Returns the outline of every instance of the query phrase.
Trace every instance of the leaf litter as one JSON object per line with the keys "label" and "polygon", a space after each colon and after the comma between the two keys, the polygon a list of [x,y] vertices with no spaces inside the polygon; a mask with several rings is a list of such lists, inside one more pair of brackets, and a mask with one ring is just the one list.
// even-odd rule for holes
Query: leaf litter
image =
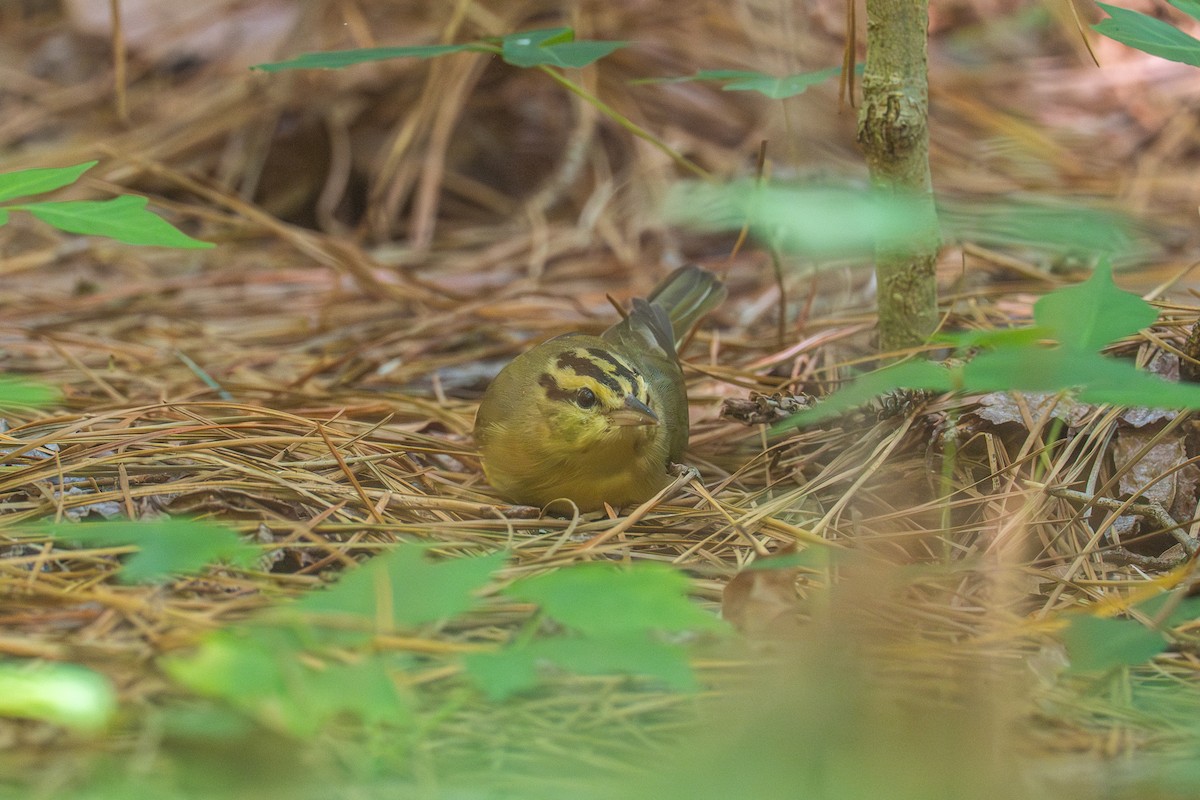
{"label": "leaf litter", "polygon": [[[721,265],[732,241],[668,231],[649,209],[675,173],[668,159],[604,122],[580,101],[478,57],[262,79],[222,50],[162,47],[204,26],[186,21],[143,52],[134,37],[125,78],[130,124],[114,119],[109,40],[76,27],[71,13],[28,4],[0,36],[11,63],[0,140],[8,168],[101,161],[71,199],[120,188],[142,193],[192,235],[220,243],[212,254],[145,250],[74,239],[17,218],[0,230],[0,369],[62,390],[52,406],[6,412],[0,492],[4,526],[120,513],[130,519],[195,518],[229,525],[260,550],[258,569],[217,568],[157,585],[119,584],[108,578],[129,550],[7,533],[0,552],[4,655],[88,664],[111,678],[130,707],[168,706],[164,675],[146,665],[188,650],[215,627],[231,626],[405,541],[429,544],[442,559],[510,552],[500,582],[594,560],[666,563],[693,575],[696,602],[748,630],[775,632],[752,651],[705,650],[696,660],[701,685],[736,704],[702,726],[715,736],[656,765],[662,781],[721,763],[745,796],[775,762],[749,759],[755,741],[855,741],[846,752],[880,752],[901,730],[911,734],[913,763],[945,762],[945,786],[993,797],[1003,781],[986,771],[964,776],[983,757],[963,743],[994,735],[1005,753],[1032,754],[1043,784],[1075,786],[1083,755],[1178,754],[1194,744],[1194,657],[1183,642],[1104,680],[1063,674],[1053,633],[1063,611],[1131,602],[1137,593],[1190,585],[1182,545],[1149,516],[1114,537],[1123,505],[1152,502],[1183,530],[1196,518],[1192,423],[1062,400],[1034,394],[908,398],[771,440],[764,428],[792,398],[824,395],[870,359],[871,285],[852,264],[797,277],[782,296],[765,256],[748,248],[727,264],[731,298],[687,349],[698,484],[652,508],[596,519],[526,518],[497,503],[483,482],[469,437],[475,404],[490,374],[528,344],[567,329],[603,329],[613,317],[604,295],[645,295],[662,271],[646,265],[697,258]],[[1031,190],[1115,199],[1154,221],[1153,249],[1116,280],[1159,299],[1160,322],[1110,348],[1108,354],[1145,362],[1152,353],[1185,352],[1197,316],[1193,296],[1177,291],[1196,242],[1195,121],[1177,110],[1194,77],[1100,41],[1101,72],[1072,57],[1072,31],[1052,23],[1017,41],[1048,56],[996,70],[967,69],[962,49],[1007,59],[1001,27],[934,20],[934,181],[966,196],[1006,196],[1017,183]],[[625,3],[580,11],[587,37],[650,43],[602,61],[591,88],[715,174],[738,175],[764,133],[775,158],[854,173],[853,120],[821,86],[796,99],[811,147],[792,150],[789,116],[761,98],[690,84],[631,86],[627,79],[729,67],[788,73],[761,62],[805,51],[818,67],[840,61],[840,9],[717,8],[688,18]],[[413,752],[419,770],[566,776],[574,766],[622,772],[649,746],[672,742],[693,718],[688,696],[632,685],[623,677],[559,675],[546,693],[503,705],[457,698],[454,668],[424,655],[396,669],[398,685],[427,689],[428,741]],[[1029,320],[1036,293],[1069,279],[1071,257],[1047,258],[1021,244],[991,240],[948,247],[941,269],[949,328],[984,330]],[[431,8],[392,13],[330,0],[297,19],[265,18],[290,33],[288,52],[501,35],[527,22],[517,4],[475,5],[450,23]],[[504,640],[530,623],[531,607],[498,601],[408,640],[380,636],[378,644],[404,656]],[[55,731],[6,720],[12,763],[40,763],[43,791],[77,773],[74,748]],[[746,570],[795,550],[832,556],[776,569]],[[894,790],[932,778],[888,762]],[[1149,778],[1122,772],[1113,791],[1134,791]],[[933,710],[933,724],[906,729],[906,714]],[[778,340],[778,304],[787,303],[787,341]],[[210,19],[262,5],[225,3]],[[856,772],[830,755],[843,787]],[[744,678],[748,661],[767,669],[761,682]],[[1060,486],[1083,490],[1089,503],[1052,492]],[[964,3],[965,20],[996,14]],[[746,743],[714,735],[746,729]]]}

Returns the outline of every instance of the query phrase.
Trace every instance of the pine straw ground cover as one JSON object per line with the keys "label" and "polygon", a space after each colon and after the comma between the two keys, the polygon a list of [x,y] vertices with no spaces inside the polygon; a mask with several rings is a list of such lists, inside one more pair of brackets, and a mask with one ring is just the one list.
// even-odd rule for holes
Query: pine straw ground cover
{"label": "pine straw ground cover", "polygon": [[[269,25],[277,51],[240,53],[191,46],[196,20],[128,36],[129,58],[115,92],[109,33],[88,39],[78,9],[29,2],[2,10],[3,169],[103,159],[80,192],[141,191],[189,232],[220,245],[196,255],[69,238],[16,218],[0,231],[0,366],[62,390],[55,406],[6,414],[0,489],[0,654],[94,667],[117,686],[122,713],[109,737],[89,738],[30,721],[2,723],[6,788],[47,797],[192,786],[307,796],[435,796],[453,784],[508,797],[793,797],[800,786],[831,797],[1195,796],[1196,660],[1183,629],[1170,653],[1103,677],[1067,674],[1054,632],[1063,612],[1191,580],[1160,521],[1109,533],[1122,511],[1102,499],[1141,501],[1158,473],[1174,475],[1157,506],[1190,533],[1197,513],[1190,418],[1144,422],[1107,408],[1078,408],[1056,423],[1038,399],[896,396],[824,425],[770,439],[771,400],[745,405],[751,392],[821,395],[873,358],[862,269],[789,275],[783,305],[767,259],[750,248],[726,264],[732,242],[667,230],[650,211],[675,167],[545,81],[474,57],[265,78],[244,65],[315,49],[470,38],[569,22],[584,36],[640,41],[585,75],[591,90],[715,174],[744,174],[765,134],[788,171],[854,170],[853,115],[818,90],[778,107],[693,84],[633,88],[628,79],[728,66],[782,72],[837,63],[842,9],[695,3],[685,17],[633,3],[584,4],[569,12],[511,2],[420,11],[329,0]],[[743,626],[751,644],[700,643],[695,662],[703,693],[685,694],[621,677],[554,676],[535,694],[492,703],[463,681],[457,656],[507,642],[530,621],[531,606],[496,596],[451,623],[375,637],[373,650],[412,658],[393,678],[419,699],[407,727],[359,728],[343,720],[299,742],[259,713],[260,727],[187,735],[204,705],[161,669],[162,660],[404,543],[427,543],[440,560],[506,552],[497,584],[587,561],[660,562],[692,575],[694,600]],[[1196,135],[1193,74],[1096,43],[1106,69],[1084,65],[1069,25],[1039,20],[1031,8],[940,7],[933,53],[935,183],[966,197],[1033,191],[1111,198],[1154,224],[1123,285],[1175,290],[1156,326],[1112,350],[1142,362],[1181,350],[1197,314],[1177,281],[1196,246]],[[530,342],[568,329],[603,329],[614,317],[605,297],[645,294],[669,262],[698,257],[726,272],[732,296],[687,348],[697,478],[654,505],[583,518],[543,517],[499,504],[483,482],[470,438],[475,403],[489,376]],[[255,564],[149,585],[121,584],[115,570],[130,548],[64,546],[25,524],[113,518],[190,518],[227,524],[259,550]],[[984,328],[1028,322],[1033,297],[1065,279],[1028,250],[972,240],[947,247],[943,272],[948,328]],[[222,20],[272,4],[221,2],[207,17]],[[744,572],[757,558],[797,551],[778,571]],[[1156,449],[1156,475],[1136,475],[1137,455]],[[1092,508],[1059,487],[1103,498]]]}

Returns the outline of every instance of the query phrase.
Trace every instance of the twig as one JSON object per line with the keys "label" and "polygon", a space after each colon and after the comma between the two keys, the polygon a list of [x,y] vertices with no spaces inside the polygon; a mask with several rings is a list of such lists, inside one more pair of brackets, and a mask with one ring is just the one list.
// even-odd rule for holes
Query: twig
{"label": "twig", "polygon": [[1169,532],[1184,549],[1189,558],[1194,557],[1200,547],[1182,528],[1157,501],[1149,500],[1138,503],[1100,496],[1096,496],[1080,491],[1063,488],[1047,488],[1046,491],[1052,496],[1122,513],[1130,512],[1148,517],[1158,524],[1163,532]]}

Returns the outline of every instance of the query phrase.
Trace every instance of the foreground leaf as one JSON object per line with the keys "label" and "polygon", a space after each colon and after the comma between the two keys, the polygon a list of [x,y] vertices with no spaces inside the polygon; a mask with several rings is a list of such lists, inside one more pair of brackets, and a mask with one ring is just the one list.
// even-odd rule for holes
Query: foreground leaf
{"label": "foreground leaf", "polygon": [[70,233],[102,236],[133,245],[152,245],[196,249],[214,247],[211,243],[200,241],[185,234],[160,217],[146,210],[147,197],[124,195],[104,201],[70,201],[29,204],[9,207],[24,210],[46,223]]}
{"label": "foreground leaf", "polygon": [[82,666],[30,661],[0,661],[0,717],[35,719],[86,733],[99,733],[112,721],[117,709],[116,693],[107,678]]}
{"label": "foreground leaf", "polygon": [[0,376],[0,409],[30,407],[38,408],[50,405],[58,400],[60,395],[56,389],[42,384],[28,382],[18,379]]}
{"label": "foreground leaf", "polygon": [[961,371],[938,363],[917,359],[887,367],[858,377],[846,387],[837,391],[812,408],[803,411],[773,426],[770,430],[770,435],[778,435],[798,425],[812,424],[839,416],[849,409],[862,405],[879,396],[898,389],[922,389],[941,393],[953,391],[962,386]]}
{"label": "foreground leaf", "polygon": [[74,183],[89,169],[99,162],[94,160],[77,165],[66,167],[28,169],[5,173],[0,173],[0,202],[18,198],[49,192]]}
{"label": "foreground leaf", "polygon": [[257,549],[242,542],[235,531],[215,523],[187,520],[171,520],[160,522],[116,522],[48,525],[43,528],[57,539],[71,541],[84,546],[135,547],[138,551],[130,556],[117,577],[124,583],[155,582],[173,575],[198,573],[214,562],[224,560],[243,567],[251,565],[258,555]]}
{"label": "foreground leaf", "polygon": [[247,627],[222,630],[210,635],[189,655],[165,657],[160,663],[171,678],[200,694],[222,700],[271,728],[294,736],[311,737],[340,714],[350,714],[367,723],[406,724],[411,718],[412,700],[391,678],[389,663],[381,656],[369,656],[356,663],[345,663],[308,656],[302,659],[303,646],[295,634],[283,628],[264,626]]}
{"label": "foreground leaf", "polygon": [[1132,363],[1091,353],[1055,347],[1032,349],[1006,348],[984,353],[967,363],[963,370],[963,385],[969,391],[1025,391],[1052,392],[1075,390],[1077,398],[1082,402],[1136,407],[1171,408],[1200,408],[1200,385],[1168,382],[1135,367]]}
{"label": "foreground leaf", "polygon": [[412,544],[401,544],[390,552],[376,557],[346,575],[330,588],[310,593],[298,602],[289,606],[287,611],[314,615],[330,614],[356,616],[372,625],[413,627],[451,618],[470,609],[478,602],[475,593],[489,583],[494,572],[502,567],[506,559],[504,552],[473,558],[457,558],[435,563],[426,558],[427,548]]}
{"label": "foreground leaf", "polygon": [[644,563],[625,568],[610,564],[590,563],[557,570],[516,582],[505,590],[506,595],[538,604],[546,615],[585,635],[603,635],[650,631],[721,630],[725,627],[717,618],[705,612],[688,599],[690,580],[682,572],[663,565]]}
{"label": "foreground leaf", "polygon": [[666,83],[670,84],[699,81],[710,81],[723,82],[723,91],[754,91],[773,99],[784,99],[802,94],[809,88],[838,75],[841,71],[840,66],[812,72],[800,73],[779,77],[756,71],[740,70],[699,70],[694,75],[671,78],[644,80],[637,83]]}
{"label": "foreground leaf", "polygon": [[627,633],[596,638],[568,636],[543,639],[489,653],[470,654],[463,659],[468,672],[490,699],[501,700],[536,687],[546,667],[582,675],[607,675],[622,674],[640,676],[657,680],[675,691],[694,691],[696,683],[686,649],[681,646],[655,640],[645,635]]}
{"label": "foreground leaf", "polygon": [[[1109,18],[1091,26],[1099,33],[1141,51],[1169,60],[1200,67],[1200,41],[1164,21],[1136,12],[1097,1],[1096,5],[1108,14]],[[1186,11],[1194,6],[1186,3],[1177,6]]]}
{"label": "foreground leaf", "polygon": [[1065,347],[1071,350],[1098,351],[1121,338],[1138,332],[1154,324],[1158,315],[1153,306],[1137,295],[1120,289],[1114,284],[1110,262],[1104,258],[1086,281],[1059,289],[1040,298],[1034,306],[1035,320]]}
{"label": "foreground leaf", "polygon": [[1070,658],[1070,669],[1075,672],[1104,672],[1118,667],[1142,664],[1165,650],[1168,644],[1161,633],[1128,619],[1104,618],[1088,615],[1078,615],[1071,618],[1067,628],[1060,634]]}
{"label": "foreground leaf", "polygon": [[823,258],[873,253],[876,248],[902,248],[912,242],[923,221],[919,206],[908,198],[851,187],[774,184],[764,185],[752,180],[740,180],[721,186],[698,182],[682,182],[672,187],[664,207],[665,219],[674,224],[688,225],[699,230],[736,230],[747,224],[757,239],[778,250]]}

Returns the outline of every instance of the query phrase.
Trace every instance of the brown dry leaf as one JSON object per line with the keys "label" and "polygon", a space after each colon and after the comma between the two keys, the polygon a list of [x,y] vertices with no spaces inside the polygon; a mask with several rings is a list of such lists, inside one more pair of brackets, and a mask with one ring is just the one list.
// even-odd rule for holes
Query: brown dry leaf
{"label": "brown dry leaf", "polygon": [[1132,459],[1150,440],[1160,435],[1157,431],[1120,429],[1115,437],[1112,452],[1116,469],[1121,472],[1120,491],[1125,496],[1138,495],[1148,501],[1155,501],[1165,508],[1170,508],[1174,503],[1180,480],[1179,473],[1171,470],[1187,459],[1183,437],[1176,437],[1153,444],[1145,456],[1131,464]]}
{"label": "brown dry leaf", "polygon": [[1120,416],[1120,420],[1135,428],[1141,428],[1155,423],[1169,421],[1177,416],[1179,412],[1155,408],[1136,407],[1124,411]]}
{"label": "brown dry leaf", "polygon": [[[1092,410],[1091,406],[1061,396],[1057,394],[1034,392],[1021,393],[1020,400],[1012,393],[1004,392],[994,392],[981,396],[974,413],[982,419],[996,425],[1011,423],[1026,426],[1026,420],[1035,421],[1042,418],[1048,413],[1053,417],[1064,421],[1071,427],[1078,427]],[[1022,405],[1028,415],[1022,414]]]}
{"label": "brown dry leaf", "polygon": [[800,569],[796,567],[784,567],[772,568],[771,562],[796,553],[795,545],[788,545],[771,556],[759,560],[749,567],[738,572],[724,588],[722,600],[722,616],[744,634],[781,634],[792,630],[797,622],[796,615],[799,610],[799,598],[796,591],[796,580]]}

